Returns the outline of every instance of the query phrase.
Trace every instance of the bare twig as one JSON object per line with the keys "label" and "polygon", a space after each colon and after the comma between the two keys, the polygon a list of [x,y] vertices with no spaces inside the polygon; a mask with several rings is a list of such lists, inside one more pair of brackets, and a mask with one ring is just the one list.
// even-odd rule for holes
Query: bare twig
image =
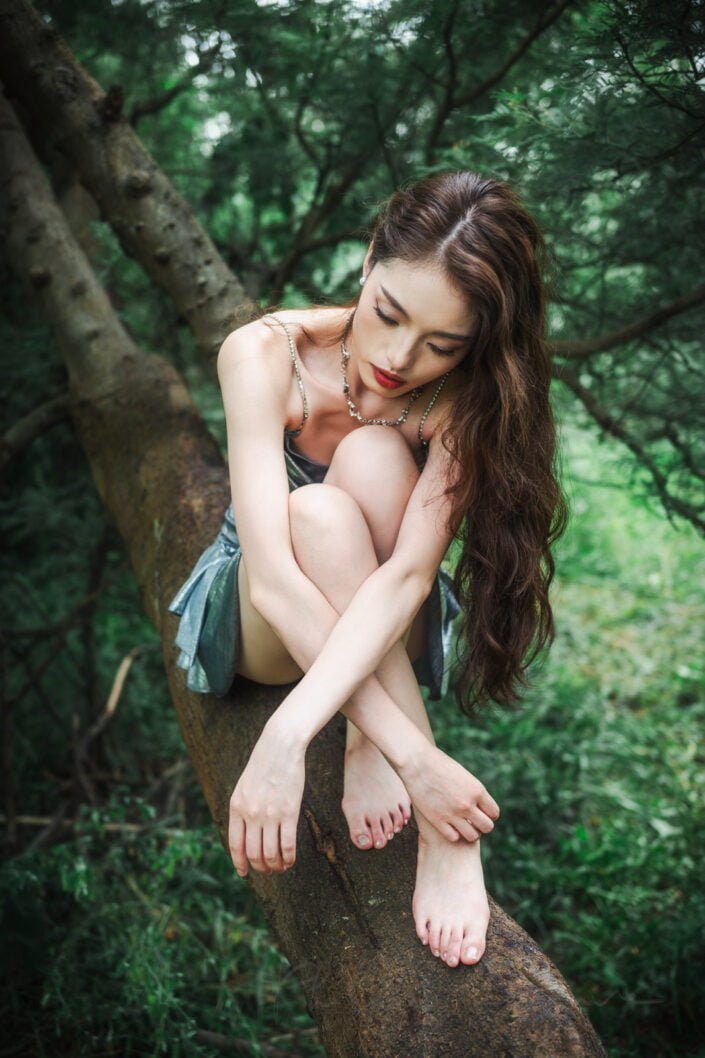
{"label": "bare twig", "polygon": [[[110,833],[139,833],[151,830],[168,836],[181,837],[189,833],[188,829],[182,828],[161,827],[158,823],[153,822],[142,824],[112,821],[101,823],[101,828]],[[31,815],[15,815],[14,822],[17,826],[38,827],[51,827],[70,829],[81,825],[84,821],[75,819],[57,818],[58,813],[55,817]],[[0,825],[9,825],[10,821],[6,814],[0,814]]]}
{"label": "bare twig", "polygon": [[561,365],[557,370],[557,376],[578,398],[592,417],[607,433],[621,441],[637,458],[642,465],[649,471],[668,518],[672,521],[671,514],[676,513],[693,524],[701,533],[705,534],[705,520],[698,509],[675,496],[669,491],[667,479],[643,445],[615,418],[601,405],[590,391],[566,365]]}
{"label": "bare twig", "polygon": [[533,28],[520,43],[495,70],[492,74],[466,92],[456,96],[447,96],[437,113],[426,143],[426,163],[431,165],[435,149],[446,121],[452,111],[471,104],[501,81],[509,70],[517,63],[539,36],[555,22],[573,0],[560,0],[554,5],[549,5],[541,14]]}
{"label": "bare twig", "polygon": [[620,345],[643,335],[659,326],[674,316],[684,312],[705,301],[705,282],[646,316],[624,327],[616,329],[601,336],[585,340],[557,341],[552,344],[555,354],[567,360],[582,360]]}
{"label": "bare twig", "polygon": [[198,62],[188,69],[182,76],[177,83],[165,92],[151,98],[135,104],[129,115],[130,123],[134,128],[142,117],[157,113],[166,107],[177,97],[189,88],[197,76],[209,71],[222,46],[219,40],[214,46],[200,53]]}
{"label": "bare twig", "polygon": [[67,418],[70,404],[69,394],[65,393],[50,399],[35,408],[14,424],[0,440],[0,471],[4,470],[8,464],[37,438],[47,432],[51,427]]}
{"label": "bare twig", "polygon": [[638,69],[631,56],[627,42],[619,32],[615,32],[615,38],[620,46],[627,62],[633,75],[646,90],[666,106],[679,111],[690,117],[702,121],[703,115],[699,114],[673,99],[666,97],[656,86],[653,82],[648,80]]}

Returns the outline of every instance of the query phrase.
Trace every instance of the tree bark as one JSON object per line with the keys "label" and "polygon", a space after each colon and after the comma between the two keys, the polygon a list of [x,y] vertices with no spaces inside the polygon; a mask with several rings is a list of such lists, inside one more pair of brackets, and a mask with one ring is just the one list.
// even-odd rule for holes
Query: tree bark
{"label": "tree bark", "polygon": [[[63,355],[69,372],[70,410],[102,498],[126,545],[147,613],[162,636],[167,677],[187,749],[226,849],[229,796],[264,723],[289,688],[260,686],[238,677],[227,700],[189,693],[175,663],[175,620],[166,606],[204,545],[214,537],[230,495],[220,452],[205,428],[176,370],[162,358],[142,353],[123,328],[74,239],[7,101],[0,95],[0,226],[9,264],[33,289]],[[486,955],[477,966],[450,968],[430,956],[416,939],[411,912],[416,834],[411,824],[384,852],[372,855],[352,847],[340,808],[344,725],[339,716],[318,735],[309,749],[296,867],[284,875],[261,876],[253,872],[250,881],[278,941],[302,983],[327,1053],[335,1058],[438,1058],[490,1058],[604,1055],[601,1045],[558,970],[522,929],[493,902]]]}

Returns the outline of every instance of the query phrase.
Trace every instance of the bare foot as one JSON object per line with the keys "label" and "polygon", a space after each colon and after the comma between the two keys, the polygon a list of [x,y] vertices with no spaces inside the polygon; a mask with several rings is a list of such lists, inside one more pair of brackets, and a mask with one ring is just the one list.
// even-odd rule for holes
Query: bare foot
{"label": "bare foot", "polygon": [[411,815],[411,803],[404,784],[376,746],[364,737],[349,742],[345,757],[343,809],[350,831],[351,840],[360,849],[383,848],[393,836],[401,831]]}
{"label": "bare foot", "polygon": [[484,953],[486,931],[489,920],[489,908],[484,883],[480,854],[480,839],[470,843],[465,841],[451,842],[445,839],[417,812],[420,833],[419,838],[416,884],[412,904],[417,934],[422,943],[428,944],[433,954],[452,966],[477,963]]}

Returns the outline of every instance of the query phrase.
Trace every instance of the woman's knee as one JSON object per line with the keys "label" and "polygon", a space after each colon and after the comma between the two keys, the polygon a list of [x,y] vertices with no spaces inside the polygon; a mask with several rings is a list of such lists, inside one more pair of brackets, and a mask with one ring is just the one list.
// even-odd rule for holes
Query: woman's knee
{"label": "woman's knee", "polygon": [[361,430],[356,430],[344,437],[332,457],[326,480],[348,492],[356,498],[361,507],[381,504],[389,510],[395,508],[404,508],[418,480],[419,471],[410,446],[400,434],[386,426],[366,426]]}
{"label": "woman's knee", "polygon": [[335,485],[326,483],[312,483],[298,487],[289,494],[289,508],[291,529],[311,529],[317,533],[344,529],[348,530],[356,524],[364,525],[364,517],[355,499],[343,489]]}
{"label": "woman's knee", "polygon": [[367,489],[383,484],[386,488],[391,485],[402,491],[412,488],[419,475],[411,448],[402,434],[395,430],[379,425],[368,425],[346,435],[339,443],[332,458],[329,476]]}

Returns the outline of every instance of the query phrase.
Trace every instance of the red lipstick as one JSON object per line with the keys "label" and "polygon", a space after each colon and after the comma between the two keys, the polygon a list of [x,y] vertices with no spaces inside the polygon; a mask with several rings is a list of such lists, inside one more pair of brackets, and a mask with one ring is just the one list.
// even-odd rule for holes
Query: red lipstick
{"label": "red lipstick", "polygon": [[398,376],[392,375],[372,365],[375,378],[378,383],[386,388],[397,388],[404,384],[404,380],[399,378]]}

